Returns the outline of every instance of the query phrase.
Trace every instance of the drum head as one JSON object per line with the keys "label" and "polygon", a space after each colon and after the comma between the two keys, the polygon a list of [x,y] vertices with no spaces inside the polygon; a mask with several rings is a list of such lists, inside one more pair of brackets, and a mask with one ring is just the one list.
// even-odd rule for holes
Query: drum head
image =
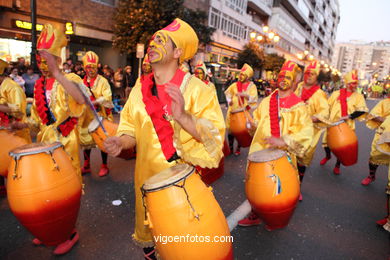
{"label": "drum head", "polygon": [[283,151],[278,149],[265,149],[263,150],[254,152],[250,154],[249,153],[248,159],[249,161],[254,162],[266,162],[275,160],[280,158],[286,155],[286,152]]}
{"label": "drum head", "polygon": [[147,191],[145,192],[150,192],[160,190],[171,186],[179,182],[187,177],[193,173],[195,169],[194,167],[187,164],[179,164],[162,171],[146,180],[144,185],[143,186],[143,190]]}
{"label": "drum head", "polygon": [[345,120],[341,120],[336,122],[335,122],[330,125],[332,126],[336,126],[346,122],[343,121]]}
{"label": "drum head", "polygon": [[50,144],[44,143],[35,143],[24,145],[10,151],[9,155],[14,158],[23,156],[27,155],[31,155],[41,153],[46,153],[53,152],[54,150],[63,146],[60,142],[55,142]]}
{"label": "drum head", "polygon": [[[97,131],[95,130],[99,127],[99,123],[97,119],[95,117],[90,123],[88,127],[88,132],[91,133],[95,131]],[[103,117],[99,117],[99,120],[102,121],[103,119]]]}
{"label": "drum head", "polygon": [[237,113],[242,112],[246,109],[242,108],[240,108],[238,109],[232,110],[231,113]]}

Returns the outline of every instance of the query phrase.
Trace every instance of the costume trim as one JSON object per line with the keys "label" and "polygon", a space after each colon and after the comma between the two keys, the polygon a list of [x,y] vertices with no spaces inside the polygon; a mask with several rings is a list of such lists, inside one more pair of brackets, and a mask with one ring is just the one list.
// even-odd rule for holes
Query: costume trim
{"label": "costume trim", "polygon": [[317,85],[315,85],[313,86],[308,89],[307,89],[302,86],[301,96],[302,102],[303,100],[306,104],[307,102],[316,92],[316,91],[320,89],[321,88]]}
{"label": "costume trim", "polygon": [[270,122],[271,134],[274,137],[280,137],[280,133],[279,116],[279,102],[278,91],[274,91],[271,96],[270,98],[269,109]]}
{"label": "costume trim", "polygon": [[304,146],[297,142],[289,135],[283,135],[282,138],[288,146],[287,151],[291,153],[296,155],[298,157],[303,157],[306,150],[305,150]]}

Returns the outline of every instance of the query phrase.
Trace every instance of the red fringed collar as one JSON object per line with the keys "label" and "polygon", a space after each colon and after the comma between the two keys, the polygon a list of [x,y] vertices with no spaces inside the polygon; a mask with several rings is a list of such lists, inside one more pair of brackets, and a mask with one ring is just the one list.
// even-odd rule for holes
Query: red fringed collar
{"label": "red fringed collar", "polygon": [[247,90],[248,87],[250,83],[249,81],[244,83],[243,83],[240,81],[238,81],[237,84],[237,89],[239,93],[240,93]]}
{"label": "red fringed collar", "polygon": [[347,116],[348,114],[348,107],[347,98],[351,96],[353,92],[346,91],[348,90],[344,88],[345,89],[340,89],[339,99],[341,108],[341,117]]}
{"label": "red fringed collar", "polygon": [[46,96],[46,90],[52,90],[54,83],[55,79],[53,78],[45,79],[43,76],[36,81],[34,91],[34,95],[35,103],[38,115],[40,118],[42,123],[46,125],[49,124],[53,123],[55,121],[50,111]]}
{"label": "red fringed collar", "polygon": [[278,95],[278,91],[277,90],[273,92],[270,98],[269,111],[270,120],[271,134],[274,137],[280,137],[280,133],[279,116],[279,104],[278,99],[279,99]]}
{"label": "red fringed collar", "polygon": [[297,96],[293,93],[292,93],[288,96],[283,98],[279,98],[279,104],[280,108],[287,108],[287,109],[292,107],[296,105],[300,102],[302,102],[302,99]]}
{"label": "red fringed collar", "polygon": [[[169,121],[164,118],[167,118],[167,114],[170,115],[171,107],[171,101],[170,97],[166,93],[164,89],[167,84],[156,86],[155,85],[153,72],[149,74],[141,76],[141,90],[143,97],[143,101],[145,105],[145,109],[151,119],[160,143],[162,151],[167,161],[168,161],[176,154],[176,150],[173,144],[173,137],[174,131]],[[178,69],[171,81],[169,83],[173,84],[180,87],[185,74],[184,72]],[[152,94],[154,85],[156,89],[158,94],[158,97]]]}
{"label": "red fringed collar", "polygon": [[321,88],[317,85],[315,85],[307,89],[304,87],[302,87],[301,99],[306,103],[308,99],[310,99],[315,92]]}

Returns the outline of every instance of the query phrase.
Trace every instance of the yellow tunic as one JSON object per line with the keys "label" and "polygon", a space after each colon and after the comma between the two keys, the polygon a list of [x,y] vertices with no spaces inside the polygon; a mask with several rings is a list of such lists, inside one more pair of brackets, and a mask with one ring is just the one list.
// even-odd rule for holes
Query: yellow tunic
{"label": "yellow tunic", "polygon": [[[172,120],[171,123],[174,129],[174,144],[178,154],[184,162],[202,167],[213,168],[217,167],[222,156],[223,139],[225,132],[225,126],[221,109],[214,91],[197,78],[186,73],[182,82],[180,89],[184,96],[186,112],[192,115],[196,123],[196,128],[202,139],[201,143],[197,141]],[[136,215],[135,232],[133,235],[134,240],[142,246],[148,246],[153,245],[152,236],[148,227],[144,225],[145,212],[142,201],[141,187],[147,179],[163,170],[175,165],[176,162],[168,163],[161,149],[161,145],[159,141],[152,122],[146,111],[141,90],[141,83],[137,81],[122,112],[117,135],[128,135],[136,138],[137,156],[136,158],[134,184],[136,197]]]}
{"label": "yellow tunic", "polygon": [[[11,79],[12,78],[5,78],[0,86],[0,104],[7,105],[13,109],[14,113],[11,113],[11,116],[23,122],[27,122],[26,109],[27,105],[26,100],[26,96],[24,91],[21,86]],[[31,143],[30,129],[26,128],[25,129],[19,130],[15,132],[16,135],[26,140],[27,143]],[[22,116],[18,115],[21,112]]]}
{"label": "yellow tunic", "polygon": [[[383,123],[380,126],[376,132],[380,132],[380,135],[377,142],[377,150],[387,156],[388,163],[389,167],[388,176],[388,183],[386,193],[390,195],[390,117],[387,117]],[[390,215],[389,217],[389,222],[390,220]]]}
{"label": "yellow tunic", "polygon": [[385,99],[380,101],[370,112],[367,117],[366,126],[371,129],[376,129],[376,131],[372,142],[370,155],[369,162],[373,164],[380,165],[388,165],[390,157],[382,152],[378,151],[377,147],[377,143],[379,139],[383,132],[383,128],[379,122],[372,120],[376,117],[380,117],[387,118],[390,114],[390,98]]}
{"label": "yellow tunic", "polygon": [[[298,162],[303,165],[309,166],[313,158],[317,145],[322,133],[324,132],[326,125],[324,125],[328,122],[329,114],[329,106],[326,93],[319,88],[306,102],[307,107],[308,111],[310,117],[314,116],[321,121],[317,123],[313,123],[314,128],[313,129],[314,132],[312,141],[308,149],[302,158],[298,158]],[[298,97],[301,97],[303,88],[303,84],[301,82],[295,92]]]}
{"label": "yellow tunic", "polygon": [[[360,111],[367,112],[369,111],[366,105],[366,103],[363,95],[355,92],[350,95],[352,96],[347,97],[348,115],[349,115],[356,111]],[[333,92],[331,96],[329,97],[328,101],[330,109],[329,121],[334,123],[340,120],[341,116],[341,107],[339,98],[340,94],[340,90],[336,90],[338,91]],[[352,128],[350,129],[355,130],[355,120],[349,119],[345,122]],[[325,131],[322,142],[323,147],[327,147],[327,132]],[[364,120],[364,115],[363,115],[356,119],[360,121]]]}
{"label": "yellow tunic", "polygon": [[[79,152],[79,143],[77,129],[77,125],[66,137],[61,135],[57,128],[60,124],[70,117],[80,117],[86,108],[85,104],[79,104],[69,95],[58,81],[55,81],[50,95],[49,107],[55,119],[56,119],[55,123],[48,125],[43,124],[38,114],[36,104],[35,98],[32,106],[30,119],[29,121],[31,125],[36,127],[40,130],[37,135],[37,141],[39,142],[52,143],[58,141],[64,145],[65,151],[72,157],[72,164],[81,178],[81,174]],[[80,77],[73,73],[65,74],[66,78],[76,83],[84,92],[88,94],[88,91],[84,85]]]}
{"label": "yellow tunic", "polygon": [[[100,75],[98,75],[93,85],[90,89],[94,96],[97,101],[99,101],[99,109],[98,114],[102,117],[111,121],[113,121],[113,116],[111,112],[108,116],[105,108],[113,108],[112,97],[111,89],[107,79]],[[90,109],[86,109],[83,114],[80,118],[78,124],[79,137],[80,139],[80,144],[83,149],[90,149],[96,146],[91,136],[88,131],[88,127],[90,123],[94,117],[92,112]]]}
{"label": "yellow tunic", "polygon": [[249,85],[246,90],[246,91],[241,92],[249,95],[249,100],[244,99],[243,103],[239,102],[239,97],[236,95],[238,94],[237,81],[229,86],[227,90],[225,90],[226,100],[227,98],[228,104],[231,100],[232,104],[232,105],[228,107],[227,113],[226,116],[226,126],[228,130],[230,127],[230,115],[231,111],[233,111],[237,109],[244,108],[249,104],[250,106],[255,107],[257,103],[258,99],[257,87],[256,86],[253,82],[250,82]]}
{"label": "yellow tunic", "polygon": [[[281,136],[288,146],[287,149],[292,158],[295,163],[295,157],[303,157],[304,153],[309,147],[312,141],[313,131],[313,125],[307,108],[304,102],[300,102],[289,108],[280,108],[279,111]],[[271,137],[270,117],[269,113],[270,101],[271,95],[262,100],[262,101],[253,114],[255,123],[256,123],[257,127],[255,134],[250,147],[249,154],[258,151],[263,150],[269,147],[264,141],[264,138]]]}

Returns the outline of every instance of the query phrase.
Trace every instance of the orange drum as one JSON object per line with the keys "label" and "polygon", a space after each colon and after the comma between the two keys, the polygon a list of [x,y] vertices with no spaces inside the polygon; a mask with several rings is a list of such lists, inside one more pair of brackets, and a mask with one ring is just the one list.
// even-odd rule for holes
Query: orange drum
{"label": "orange drum", "polygon": [[[205,184],[209,185],[211,184],[218,179],[224,174],[224,157],[222,157],[220,161],[219,166],[216,168],[202,168],[197,166],[196,168],[199,173],[200,173],[201,177],[201,178]],[[223,149],[224,156],[226,156],[230,154],[230,150],[226,140],[225,138]]]}
{"label": "orange drum", "polygon": [[327,143],[330,149],[341,162],[344,166],[349,166],[357,163],[358,157],[358,141],[357,137],[355,133],[348,125],[348,124],[343,121],[340,121],[335,123],[327,129]]}
{"label": "orange drum", "polygon": [[253,122],[253,120],[250,114],[246,109],[242,108],[240,109],[232,110],[230,116],[230,130],[231,132],[236,138],[241,147],[249,147],[252,141],[253,137],[249,134],[248,130],[250,127],[249,122]]}
{"label": "orange drum", "polygon": [[8,169],[12,159],[9,155],[9,152],[14,149],[20,146],[27,144],[27,142],[22,138],[17,136],[6,128],[0,127],[0,143],[2,148],[0,150],[0,175],[6,177],[7,177]]}
{"label": "orange drum", "polygon": [[[203,183],[198,174],[195,174],[195,168],[186,164],[178,164],[159,173],[153,176],[146,181],[142,188],[144,195],[144,204],[147,210],[147,223],[151,229],[153,235],[158,253],[162,259],[174,260],[177,259],[206,259],[208,260],[233,259],[232,241],[228,241],[230,236],[229,228],[224,215],[210,188]],[[218,236],[219,241],[223,240],[225,242],[217,242],[213,239]],[[165,243],[156,237],[163,239],[170,239]],[[177,241],[172,241],[175,237],[176,235]]]}
{"label": "orange drum", "polygon": [[9,168],[9,176],[7,184],[8,198],[10,209],[23,226],[46,245],[51,246],[57,245],[69,239],[76,222],[80,206],[80,202],[82,190],[82,186],[80,178],[73,167],[70,158],[64,150],[61,143],[57,142],[49,145],[41,143],[30,144],[22,146],[11,151],[10,154],[13,159]]}
{"label": "orange drum", "polygon": [[[104,142],[108,135],[109,136],[115,136],[117,131],[118,126],[119,125],[115,123],[101,117],[99,118],[108,134],[105,133],[100,125],[96,118],[89,124],[88,129],[88,130],[96,144],[101,151],[106,152],[104,148]],[[117,156],[124,159],[130,159],[135,157],[135,154],[133,149],[131,150],[124,150]]]}
{"label": "orange drum", "polygon": [[296,206],[300,192],[300,185],[297,171],[284,151],[272,149],[266,149],[264,150],[252,153],[248,157],[249,162],[247,170],[245,188],[247,197],[254,211],[263,219],[266,224],[268,229],[275,229],[287,226]]}

